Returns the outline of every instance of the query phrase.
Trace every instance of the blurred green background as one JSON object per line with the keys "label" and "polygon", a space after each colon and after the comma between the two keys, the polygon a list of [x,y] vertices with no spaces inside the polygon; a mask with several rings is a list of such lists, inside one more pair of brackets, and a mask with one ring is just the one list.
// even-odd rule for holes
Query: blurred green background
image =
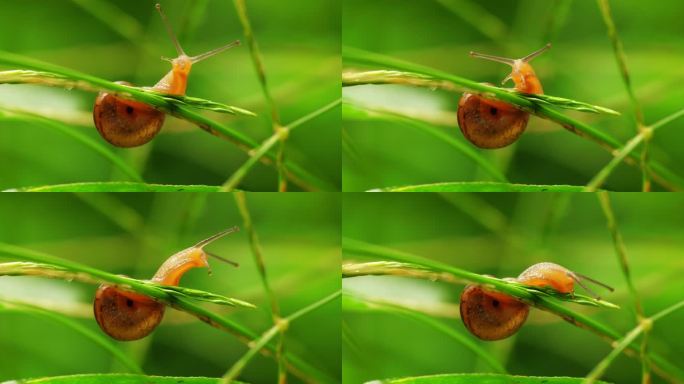
{"label": "blurred green background", "polygon": [[[360,48],[432,67],[475,81],[499,84],[510,71],[507,65],[470,58],[468,52],[473,51],[514,58],[522,57],[550,42],[553,48],[532,62],[546,94],[569,98],[614,109],[622,113],[621,117],[562,111],[569,115],[625,142],[635,134],[635,120],[596,1],[544,0],[438,0],[422,1],[400,0],[343,0],[343,46]],[[452,181],[490,180],[470,159],[437,139],[413,128],[391,123],[354,121],[343,121],[343,136],[347,147],[343,153],[343,190],[355,191],[382,187]],[[644,111],[646,125],[684,108],[684,89],[678,85],[684,77],[684,43],[680,16],[684,13],[684,1],[662,0],[645,5],[639,0],[610,1],[620,38],[623,43],[634,89]],[[512,183],[585,185],[611,158],[609,152],[547,120],[532,117],[525,132],[514,146],[496,150],[478,150],[501,168]],[[459,94],[400,86],[381,85],[344,88],[344,99],[378,108],[385,108],[424,119],[459,141],[464,139],[457,125],[456,112]],[[684,121],[678,120],[658,131],[652,141],[652,158],[659,161],[682,177]],[[640,173],[633,167],[621,164],[603,187],[612,190],[640,190]],[[345,70],[363,68],[344,62]]]}
{"label": "blurred green background", "polygon": [[[9,0],[0,2],[0,49],[60,65],[113,81],[124,80],[140,86],[153,86],[170,68],[169,63],[160,60],[160,56],[175,57],[175,51],[151,0],[62,0],[58,1]],[[339,98],[341,6],[337,0],[302,0],[294,3],[276,2],[248,2],[249,17],[261,50],[270,88],[280,111],[282,123],[287,124]],[[111,164],[80,143],[49,127],[0,120],[0,189],[88,181],[128,180],[112,168]],[[142,173],[147,183],[220,185],[247,159],[246,153],[231,143],[215,137],[184,121],[168,117],[161,133],[149,144],[133,149],[113,149]],[[259,114],[256,118],[201,112],[261,142],[272,134],[268,111],[247,46],[243,45],[196,65],[189,78],[187,94],[245,108]],[[243,32],[232,1],[201,0],[197,1],[160,1],[185,50],[192,56],[239,38],[244,42]],[[340,149],[339,108],[311,121],[289,137],[285,153],[287,157],[328,184],[330,190],[340,190]],[[23,108],[75,121],[74,128],[101,141],[92,121],[93,93],[24,85],[0,85],[0,107]],[[277,176],[273,167],[258,164],[241,185],[242,189],[263,191],[276,190]],[[104,10],[106,20],[100,20],[86,9]],[[118,10],[122,17],[114,17],[108,6]]]}
{"label": "blurred green background", "polygon": [[[243,223],[231,194],[175,194],[58,194],[34,196],[23,194],[4,195],[0,200],[0,241],[45,252],[110,272],[143,279],[150,278],[162,262],[171,255],[225,228]],[[260,241],[270,283],[279,301],[282,315],[288,315],[340,289],[340,197],[336,194],[262,194],[247,194],[247,200]],[[126,372],[101,347],[59,323],[23,314],[4,314],[0,315],[0,381],[24,378],[87,373]],[[167,309],[164,320],[152,335],[140,341],[118,345],[140,363],[148,375],[220,377],[248,348],[229,333],[223,332],[178,311]],[[247,232],[243,230],[211,244],[209,251],[241,263],[238,268],[210,259],[213,274],[208,277],[206,269],[195,269],[184,275],[181,285],[246,300],[258,306],[255,310],[207,305],[211,310],[222,314],[259,334],[272,326],[269,307],[249,246]],[[292,323],[286,333],[285,348],[336,380],[340,380],[340,302],[339,298]],[[96,286],[37,278],[0,276],[0,296],[73,311],[78,322],[102,335],[92,315],[92,302]],[[240,379],[252,383],[272,383],[276,381],[277,365],[273,359],[258,355],[245,369]],[[302,382],[289,374],[289,383]],[[12,261],[0,254],[1,261]]]}
{"label": "blurred green background", "polygon": [[[628,292],[597,197],[593,194],[428,194],[344,194],[343,236],[393,248],[437,260],[468,271],[500,277],[516,276],[532,264],[545,261],[554,262],[615,287],[614,294],[596,288],[604,299],[622,306],[619,311],[569,304],[573,309],[625,334],[635,326],[633,299]],[[497,342],[483,342],[468,333],[459,317],[458,305],[462,286],[403,277],[369,276],[343,279],[343,292],[423,308],[438,314],[434,319],[477,343],[493,354],[512,375],[584,377],[611,349],[608,343],[589,331],[573,326],[554,315],[532,309],[525,325],[513,337]],[[343,375],[345,383],[358,383],[376,379],[449,373],[491,372],[491,368],[460,344],[420,322],[396,314],[363,313],[343,307]],[[684,216],[672,213],[684,211],[684,196],[680,194],[623,194],[610,194],[620,230],[623,236],[633,280],[648,316],[684,299],[684,257]],[[655,323],[649,339],[649,347],[683,370],[684,340],[684,311],[680,310]],[[620,355],[603,378],[612,383],[641,383],[640,361]],[[344,252],[343,261],[369,261],[367,257]],[[654,377],[654,383],[663,383],[660,378]]]}

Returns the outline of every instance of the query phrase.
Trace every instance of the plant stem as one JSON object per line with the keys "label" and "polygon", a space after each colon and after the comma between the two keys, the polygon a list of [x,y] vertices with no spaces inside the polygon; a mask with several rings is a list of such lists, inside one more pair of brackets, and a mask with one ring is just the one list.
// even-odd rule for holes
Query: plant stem
{"label": "plant stem", "polygon": [[[624,277],[631,295],[635,304],[636,320],[636,324],[641,324],[645,317],[640,298],[632,280],[626,252],[626,248],[617,224],[608,193],[604,191],[597,194],[602,210],[606,218],[608,228],[611,234],[616,254]],[[647,353],[647,344],[649,328],[643,330],[644,334],[639,351],[642,365],[642,373],[643,381],[648,381],[650,370],[650,365]]]}
{"label": "plant stem", "polygon": [[[476,82],[435,69],[425,66],[408,62],[398,59],[350,47],[343,47],[343,61],[369,65],[377,65],[415,73],[453,83],[457,85],[515,105],[528,112],[555,122],[571,132],[594,141],[604,148],[612,152],[620,148],[624,145],[607,134],[588,125],[564,115],[548,106],[535,101],[531,98],[499,88]],[[657,182],[669,189],[684,189],[684,180],[655,161],[650,166],[651,175]],[[638,166],[640,159],[638,155],[631,153],[625,160],[629,164]]]}
{"label": "plant stem", "polygon": [[[614,157],[605,167],[601,169],[587,185],[585,191],[593,192],[603,184],[607,178],[614,170],[621,161],[627,156],[643,141],[644,145],[640,159],[642,166],[649,167],[648,158],[648,144],[656,130],[684,115],[684,108],[662,119],[648,127],[644,127],[618,151]],[[643,192],[650,191],[650,179],[647,175],[651,172],[648,168],[647,171],[642,173],[643,177]]]}
{"label": "plant stem", "polygon": [[584,189],[585,192],[594,192],[603,185],[603,184],[610,175],[625,159],[628,156],[635,150],[644,139],[643,133],[639,133],[631,139],[624,147],[617,152],[608,164],[601,169],[591,180]]}
{"label": "plant stem", "polygon": [[[92,284],[106,282],[128,290],[148,296],[187,313],[212,326],[235,335],[242,343],[249,344],[257,335],[247,328],[233,321],[192,302],[190,298],[202,300],[203,294],[211,294],[200,291],[180,288],[163,286],[118,275],[112,274],[71,261],[50,255],[8,244],[0,243],[0,254],[7,254],[19,259],[39,263],[50,264],[41,266],[51,272],[40,276],[62,279],[69,281],[77,280]],[[319,381],[329,382],[333,380],[326,374],[292,354],[286,353],[288,368],[292,373],[308,382]],[[268,344],[264,353],[275,353],[275,346]],[[179,290],[186,290],[183,295]]]}
{"label": "plant stem", "polygon": [[279,333],[284,332],[289,326],[289,324],[305,314],[309,313],[333,300],[341,295],[341,291],[338,291],[316,302],[311,304],[280,320],[270,329],[263,333],[261,337],[253,342],[250,350],[237,361],[233,365],[223,377],[219,384],[227,384],[236,379],[244,368],[261,349],[272,339]]}
{"label": "plant stem", "polygon": [[626,283],[633,299],[637,316],[637,322],[641,320],[644,316],[643,308],[637,291],[632,280],[628,261],[626,248],[621,234],[618,228],[608,192],[603,191],[596,194],[607,222],[607,226],[612,238],[615,251],[619,263]]}
{"label": "plant stem", "polygon": [[[42,71],[42,77],[54,77],[58,79],[47,85],[57,86],[69,89],[81,89],[92,92],[106,91],[119,96],[143,102],[178,118],[183,119],[218,137],[228,140],[245,152],[249,152],[258,146],[257,142],[238,131],[223,125],[192,110],[189,105],[175,99],[134,87],[127,86],[105,80],[70,69],[31,58],[7,52],[0,51],[0,64],[16,66]],[[290,180],[306,189],[313,190],[320,189],[331,190],[335,188],[306,171],[297,164],[285,161],[286,173]],[[267,153],[263,161],[266,165],[277,159],[275,155]],[[26,81],[35,83],[35,79]]]}
{"label": "plant stem", "polygon": [[[240,191],[233,194],[239,211],[243,219],[243,225],[248,234],[250,246],[260,277],[262,284],[270,303],[271,318],[274,326],[278,324],[280,320],[280,311],[277,299],[270,285],[267,277],[265,264],[261,248],[256,231],[254,228],[244,192]],[[280,334],[276,349],[276,359],[278,363],[278,382],[284,384],[286,381],[286,369],[285,371],[286,362],[283,355],[284,345],[284,338],[285,328],[279,328]]]}
{"label": "plant stem", "polygon": [[[538,292],[522,285],[512,283],[491,277],[470,272],[430,259],[353,239],[343,238],[343,252],[378,257],[383,259],[416,264],[422,267],[452,274],[457,277],[478,284],[486,285],[506,294],[513,296],[526,303],[559,316],[571,324],[588,330],[604,338],[616,341],[622,337],[619,333],[587,316],[576,312],[566,307],[558,300],[560,297],[543,296]],[[654,370],[662,377],[672,381],[684,380],[684,372],[657,354],[650,354]],[[638,346],[631,344],[624,352],[631,356],[639,350]],[[587,304],[593,301],[588,299]]]}
{"label": "plant stem", "polygon": [[284,149],[287,136],[283,134],[278,135],[281,125],[278,109],[269,89],[267,82],[266,73],[263,62],[261,53],[254,35],[248,14],[245,0],[234,0],[234,5],[243,28],[244,34],[247,41],[252,59],[263,93],[271,112],[271,119],[274,136],[277,136],[280,144],[278,148],[278,152],[275,160],[278,173],[278,191],[285,192],[287,188],[287,182],[285,177],[284,158]]}
{"label": "plant stem", "polygon": [[[597,0],[597,3],[608,31],[608,35],[611,41],[618,66],[620,70],[624,84],[634,111],[638,133],[642,133],[646,129],[642,109],[639,103],[632,86],[629,72],[626,62],[626,56],[614,22],[608,0]],[[644,142],[644,147],[640,159],[640,166],[642,170],[642,191],[649,192],[651,188],[651,184],[649,170],[649,160],[648,153],[649,149],[650,135],[645,135]]]}
{"label": "plant stem", "polygon": [[606,25],[608,31],[608,35],[611,41],[618,66],[633,109],[638,127],[644,126],[644,120],[643,113],[632,86],[629,71],[627,67],[625,54],[622,43],[619,38],[615,24],[612,17],[609,2],[608,0],[597,0],[597,3],[602,15],[603,20]]}
{"label": "plant stem", "polygon": [[[657,313],[649,318],[645,318],[641,319],[637,326],[633,329],[623,338],[620,341],[608,355],[598,363],[592,371],[588,374],[582,384],[592,384],[602,376],[606,370],[618,355],[631,345],[634,340],[643,332],[645,337],[652,327],[654,322],[684,307],[684,300],[677,303]],[[643,376],[647,377],[647,371],[644,371]]]}
{"label": "plant stem", "polygon": [[231,191],[239,185],[244,178],[260,159],[264,156],[279,142],[283,142],[280,137],[282,134],[288,136],[294,129],[303,124],[326,112],[341,103],[341,99],[338,99],[297,120],[286,126],[281,127],[271,136],[267,139],[253,152],[248,160],[232,174],[228,180],[223,185],[220,190],[224,192]]}

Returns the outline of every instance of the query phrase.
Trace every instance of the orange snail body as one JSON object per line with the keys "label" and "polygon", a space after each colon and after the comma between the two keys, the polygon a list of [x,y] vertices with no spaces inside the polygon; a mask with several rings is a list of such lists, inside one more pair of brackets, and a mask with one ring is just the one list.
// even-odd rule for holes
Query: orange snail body
{"label": "orange snail body", "polygon": [[[524,324],[529,312],[529,306],[513,297],[484,287],[480,285],[467,285],[461,295],[460,302],[460,310],[461,318],[467,330],[480,339],[489,341],[503,339],[512,335]],[[572,294],[574,290],[575,281],[592,294],[581,281],[586,280],[600,285],[612,291],[611,287],[585,276],[580,275],[554,263],[545,262],[536,264],[523,271],[517,279],[508,279],[526,285],[543,288],[548,287],[562,293]]]}
{"label": "orange snail body", "polygon": [[[516,141],[526,128],[529,118],[529,114],[508,103],[488,98],[472,92],[465,92],[460,99],[457,113],[459,126],[464,136],[472,143],[480,148],[491,149],[504,147]],[[543,90],[540,82],[531,66],[528,62],[550,48],[550,43],[546,46],[521,59],[511,59],[470,52],[471,56],[499,62],[511,65],[512,71],[503,81],[513,80],[517,92],[536,94],[543,94]]]}
{"label": "orange snail body", "polygon": [[[107,141],[113,145],[120,147],[133,147],[142,145],[148,142],[160,131],[165,119],[165,114],[149,105],[117,96],[107,92],[100,92],[95,102],[93,113],[94,122],[99,133]],[[193,64],[235,46],[240,44],[238,40],[217,49],[192,57],[187,56],[178,42],[159,4],[155,6],[159,12],[178,53],[178,57],[170,60],[172,68],[157,84],[149,89],[171,95],[185,95],[187,84],[187,79]],[[124,82],[116,82],[120,84],[131,85]]]}
{"label": "orange snail body", "polygon": [[[95,319],[102,330],[111,337],[117,340],[128,341],[140,339],[150,334],[160,323],[164,315],[165,305],[147,296],[124,290],[109,284],[102,284],[97,290],[93,306]],[[191,268],[209,267],[207,260],[207,254],[202,248],[217,239],[238,230],[237,227],[233,227],[212,236],[194,245],[171,256],[162,264],[153,277],[151,281],[159,284],[177,286],[182,276]]]}

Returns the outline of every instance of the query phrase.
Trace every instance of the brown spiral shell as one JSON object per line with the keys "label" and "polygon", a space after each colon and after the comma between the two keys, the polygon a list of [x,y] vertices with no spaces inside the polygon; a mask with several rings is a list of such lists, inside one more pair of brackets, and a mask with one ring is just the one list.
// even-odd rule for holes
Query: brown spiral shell
{"label": "brown spiral shell", "polygon": [[468,285],[461,294],[460,303],[460,312],[463,323],[472,334],[483,340],[498,340],[506,338],[515,333],[525,322],[529,312],[529,306],[507,295],[488,290],[478,285]]}
{"label": "brown spiral shell", "polygon": [[165,309],[164,305],[145,296],[124,291],[112,285],[102,284],[97,291],[94,302],[94,315],[99,325],[103,331],[116,340],[127,341],[140,339],[150,334],[162,320]]}
{"label": "brown spiral shell", "polygon": [[[100,92],[95,102],[93,113],[93,117],[96,128],[102,137],[111,144],[120,147],[133,147],[142,145],[150,141],[160,130],[165,120],[165,114],[146,104],[122,98],[106,92]],[[125,85],[131,85],[125,82],[116,82]]]}

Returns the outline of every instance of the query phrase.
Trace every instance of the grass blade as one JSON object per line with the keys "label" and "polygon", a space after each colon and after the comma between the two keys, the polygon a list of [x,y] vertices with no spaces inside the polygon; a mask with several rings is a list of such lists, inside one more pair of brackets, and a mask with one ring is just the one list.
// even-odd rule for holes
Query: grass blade
{"label": "grass blade", "polygon": [[343,117],[346,119],[367,120],[372,119],[378,119],[396,122],[416,128],[431,135],[444,142],[475,162],[495,180],[504,182],[507,181],[506,177],[487,159],[470,145],[451,136],[427,123],[391,112],[364,108],[351,103],[345,102],[343,105]]}
{"label": "grass blade", "polygon": [[118,169],[134,181],[142,183],[144,181],[138,172],[129,165],[108,147],[103,144],[103,142],[94,140],[88,136],[73,128],[65,124],[55,120],[23,112],[13,111],[0,108],[0,120],[11,121],[16,121],[32,123],[41,126],[48,126],[61,132],[93,150],[110,162]]}
{"label": "grass blade", "polygon": [[544,185],[522,184],[503,183],[491,182],[443,182],[441,183],[381,188],[368,191],[371,192],[548,192],[580,192],[584,190],[585,186],[557,185]]}
{"label": "grass blade", "polygon": [[124,366],[134,373],[144,373],[138,364],[133,361],[129,356],[124,353],[111,341],[107,338],[97,333],[64,315],[31,305],[4,300],[0,298],[0,312],[11,312],[27,314],[39,317],[43,317],[62,324],[75,331],[102,347]]}
{"label": "grass blade", "polygon": [[192,185],[149,184],[142,183],[124,182],[84,182],[82,183],[77,183],[53,185],[20,188],[5,190],[5,192],[215,192],[219,191],[220,186]]}

